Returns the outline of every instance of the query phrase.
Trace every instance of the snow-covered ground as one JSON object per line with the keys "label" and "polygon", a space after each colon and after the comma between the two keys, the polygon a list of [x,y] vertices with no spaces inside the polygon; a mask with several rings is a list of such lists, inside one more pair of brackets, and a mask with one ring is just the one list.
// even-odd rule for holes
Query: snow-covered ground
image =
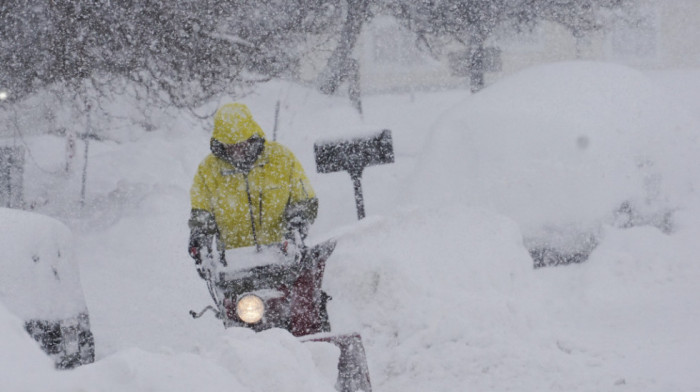
{"label": "snow-covered ground", "polygon": [[[328,307],[334,331],[362,333],[373,386],[376,392],[441,391],[700,391],[700,288],[700,198],[700,70],[679,70],[649,73],[611,64],[575,62],[544,65],[516,74],[476,94],[454,91],[365,97],[362,118],[344,100],[283,83],[270,83],[243,99],[271,138],[276,100],[282,100],[277,139],[291,148],[302,161],[321,201],[320,214],[310,234],[312,243],[334,236],[339,243],[328,264],[324,286],[333,297]],[[186,253],[189,186],[197,165],[207,152],[211,125],[182,113],[164,118],[155,132],[130,132],[118,142],[90,142],[86,206],[80,207],[80,161],[71,177],[57,175],[63,167],[63,139],[54,136],[26,137],[31,153],[25,172],[26,200],[37,204],[36,210],[64,221],[74,231],[75,253],[96,342],[97,362],[69,371],[57,371],[24,331],[20,318],[0,303],[0,389],[10,391],[300,391],[334,391],[325,349],[315,344],[302,344],[285,331],[272,330],[256,334],[246,329],[225,330],[214,317],[192,320],[187,311],[209,305],[209,295]],[[397,163],[365,169],[363,183],[367,219],[357,222],[351,181],[347,173],[316,174],[312,143],[385,128],[392,130]],[[598,243],[586,263],[534,269],[527,244],[546,244],[564,251],[578,247],[582,236]]]}

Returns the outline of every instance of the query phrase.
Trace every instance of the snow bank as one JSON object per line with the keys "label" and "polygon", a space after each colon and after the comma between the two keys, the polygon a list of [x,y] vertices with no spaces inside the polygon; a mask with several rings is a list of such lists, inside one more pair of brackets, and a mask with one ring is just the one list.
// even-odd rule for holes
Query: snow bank
{"label": "snow bank", "polygon": [[228,330],[217,339],[205,343],[198,352],[150,352],[136,347],[123,350],[89,366],[83,366],[69,373],[61,374],[60,382],[63,388],[52,389],[60,391],[86,390],[95,391],[220,391],[225,390],[248,391],[294,391],[305,390],[317,392],[331,392],[335,390],[332,383],[318,371],[307,348],[290,335],[279,331],[270,331],[259,334],[246,330]]}
{"label": "snow bank", "polygon": [[54,363],[41,349],[37,343],[24,331],[24,321],[15,316],[0,300],[0,374],[2,389],[9,391],[15,390],[32,391],[39,391],[48,389],[54,372]]}
{"label": "snow bank", "polygon": [[318,368],[313,360],[314,351],[323,358],[328,358],[328,347],[317,347],[311,350],[286,332],[273,331],[257,334],[247,330],[228,330],[217,339],[202,344],[198,352],[150,352],[136,347],[124,349],[93,364],[83,366],[71,371],[56,371],[52,362],[22,328],[22,323],[0,303],[0,376],[2,380],[2,389],[8,391],[41,391],[50,390],[58,392],[84,390],[99,392],[114,391],[217,391],[226,390],[249,391],[297,391],[301,389],[316,392],[331,392],[335,381],[326,366]]}
{"label": "snow bank", "polygon": [[478,390],[536,390],[613,391],[624,385],[635,390],[688,390],[700,382],[692,368],[700,340],[692,330],[700,325],[700,312],[695,309],[700,295],[694,287],[700,270],[693,262],[697,246],[688,247],[687,241],[698,228],[669,236],[650,226],[623,230],[606,226],[602,244],[584,265],[534,270],[516,222],[487,210],[454,205],[444,208],[406,210],[388,217],[375,217],[336,233],[340,240],[327,268],[326,288],[334,297],[329,306],[330,318],[343,327],[362,331],[376,389],[384,391],[425,390],[461,390],[465,385]]}

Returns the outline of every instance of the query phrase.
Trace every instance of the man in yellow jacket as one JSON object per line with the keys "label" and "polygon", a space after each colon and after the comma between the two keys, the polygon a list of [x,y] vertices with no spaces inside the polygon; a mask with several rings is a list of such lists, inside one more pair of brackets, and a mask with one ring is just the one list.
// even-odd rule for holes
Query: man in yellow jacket
{"label": "man in yellow jacket", "polygon": [[310,224],[314,221],[317,214],[318,201],[301,165],[291,151],[277,142],[266,140],[264,132],[254,120],[248,107],[239,103],[229,103],[219,108],[214,117],[214,129],[210,143],[211,153],[200,163],[190,192],[191,205],[189,254],[197,264],[201,263],[202,251],[211,246],[212,237],[218,238],[225,249],[252,246],[258,247],[283,241],[292,230],[296,230],[304,237]]}

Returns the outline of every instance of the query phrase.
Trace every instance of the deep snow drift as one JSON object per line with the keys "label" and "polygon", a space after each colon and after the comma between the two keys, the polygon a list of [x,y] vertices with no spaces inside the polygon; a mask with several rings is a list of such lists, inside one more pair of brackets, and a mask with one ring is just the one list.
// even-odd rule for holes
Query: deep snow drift
{"label": "deep snow drift", "polygon": [[[292,148],[305,167],[321,201],[320,215],[311,232],[311,243],[335,236],[339,245],[329,261],[324,286],[334,299],[329,303],[330,320],[336,332],[359,331],[364,339],[374,391],[553,390],[580,391],[699,391],[700,327],[700,267],[695,260],[700,248],[700,204],[695,189],[699,184],[700,70],[646,73],[615,65],[595,63],[561,63],[532,68],[504,80],[475,95],[460,91],[366,97],[362,119],[341,99],[331,99],[302,88],[279,83],[267,85],[243,99],[271,137],[275,100],[282,100],[278,140]],[[210,126],[181,114],[164,121],[160,130],[90,145],[87,204],[79,210],[79,172],[59,183],[50,172],[63,167],[61,139],[50,136],[26,138],[34,156],[25,171],[26,198],[39,200],[37,211],[58,217],[73,229],[82,282],[96,340],[97,362],[68,372],[55,371],[22,329],[22,321],[0,305],[0,374],[3,390],[146,390],[333,391],[326,348],[300,343],[284,331],[225,330],[214,318],[190,320],[187,310],[209,304],[208,294],[186,253],[189,185],[197,165],[207,152]],[[386,128],[393,130],[396,164],[367,168],[362,179],[368,218],[357,223],[351,181],[346,173],[316,174],[312,142]],[[531,239],[575,247],[572,237],[595,235],[597,246],[586,263],[535,270],[526,246]],[[626,202],[633,207],[627,216],[620,216],[619,207]]]}

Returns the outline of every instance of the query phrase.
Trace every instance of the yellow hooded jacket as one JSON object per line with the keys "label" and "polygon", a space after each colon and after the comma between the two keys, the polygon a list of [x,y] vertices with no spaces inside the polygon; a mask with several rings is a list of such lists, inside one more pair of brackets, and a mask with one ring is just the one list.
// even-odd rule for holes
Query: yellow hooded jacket
{"label": "yellow hooded jacket", "polygon": [[[248,246],[269,244],[282,241],[286,228],[285,213],[292,207],[315,199],[315,193],[301,165],[292,152],[285,147],[273,141],[265,141],[264,150],[248,173],[240,172],[232,165],[210,154],[200,163],[190,191],[192,209],[207,211],[213,215],[222,240],[227,249]],[[244,104],[235,103],[222,106],[215,115],[212,139],[225,144],[235,144],[246,140],[255,135],[265,139],[264,132],[254,120],[248,108]],[[317,213],[314,207],[307,216],[312,222]]]}

